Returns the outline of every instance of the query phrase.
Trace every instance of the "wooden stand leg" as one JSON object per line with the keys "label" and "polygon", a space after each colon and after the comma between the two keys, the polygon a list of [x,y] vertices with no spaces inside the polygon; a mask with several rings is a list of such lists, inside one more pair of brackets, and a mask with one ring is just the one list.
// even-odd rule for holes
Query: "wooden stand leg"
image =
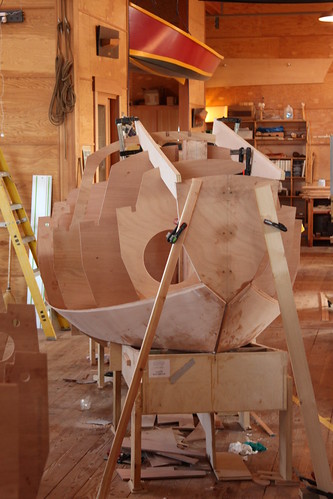
{"label": "wooden stand leg", "polygon": [[97,385],[100,389],[104,387],[104,345],[98,342],[98,376]]}
{"label": "wooden stand leg", "polygon": [[293,390],[291,377],[288,376],[286,381],[287,401],[287,407],[285,411],[280,411],[279,414],[279,470],[282,477],[286,480],[292,480],[292,392]]}
{"label": "wooden stand leg", "polygon": [[96,357],[96,345],[95,341],[91,338],[89,338],[89,355],[90,365],[93,366],[97,364]]}
{"label": "wooden stand leg", "polygon": [[121,411],[121,371],[113,371],[113,425],[116,430],[117,427],[119,422]]}
{"label": "wooden stand leg", "polygon": [[239,423],[243,430],[247,430],[251,428],[250,417],[250,412],[246,411],[244,411],[239,413]]}
{"label": "wooden stand leg", "polygon": [[113,373],[113,423],[114,429],[117,429],[120,417],[121,411],[121,387],[122,359],[122,345],[114,343],[110,343],[109,346],[110,359],[109,368]]}
{"label": "wooden stand leg", "polygon": [[[329,463],[321,430],[311,378],[295,303],[289,271],[280,230],[272,226],[263,223],[263,229],[280,308],[291,363],[298,395],[301,403],[300,407],[303,418],[313,466],[317,484],[320,489],[326,492],[333,492],[333,486]],[[256,188],[256,195],[259,212],[262,220],[268,219],[274,223],[278,223],[277,215],[270,185],[266,185]]]}
{"label": "wooden stand leg", "polygon": [[142,491],[143,487],[141,480],[141,432],[142,410],[142,388],[141,386],[134,404],[131,416],[131,478],[129,482],[129,486],[132,493]]}

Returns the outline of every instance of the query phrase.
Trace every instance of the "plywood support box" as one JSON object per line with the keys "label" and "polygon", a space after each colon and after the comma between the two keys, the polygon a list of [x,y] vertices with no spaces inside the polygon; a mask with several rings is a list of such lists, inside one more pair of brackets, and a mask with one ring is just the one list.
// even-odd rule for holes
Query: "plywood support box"
{"label": "plywood support box", "polygon": [[[218,469],[219,455],[215,450],[215,438],[213,428],[213,412],[278,410],[280,414],[280,474],[287,479],[291,479],[291,399],[292,391],[287,374],[288,356],[287,352],[263,348],[262,351],[245,351],[241,349],[231,352],[214,354],[168,353],[162,352],[150,353],[142,378],[142,396],[138,397],[132,416],[132,430],[136,436],[132,436],[132,456],[141,456],[140,443],[141,425],[133,422],[141,422],[141,414],[197,413],[206,431],[206,451],[218,480],[221,476],[221,470]],[[128,346],[122,346],[122,373],[127,384],[130,385],[140,351]],[[137,472],[131,476],[131,490],[140,489],[140,475],[137,470],[141,463],[137,462],[133,468]]]}

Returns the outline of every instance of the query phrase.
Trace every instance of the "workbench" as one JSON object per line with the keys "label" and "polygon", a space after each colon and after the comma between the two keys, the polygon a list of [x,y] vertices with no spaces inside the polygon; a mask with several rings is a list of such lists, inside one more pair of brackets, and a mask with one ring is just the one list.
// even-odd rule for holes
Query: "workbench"
{"label": "workbench", "polygon": [[327,215],[331,214],[330,193],[330,187],[314,186],[307,186],[302,189],[303,193],[302,197],[307,201],[307,209],[308,231],[308,246],[312,247],[314,241],[330,241],[331,238],[330,235],[318,235],[314,234],[314,216]]}
{"label": "workbench", "polygon": [[[291,452],[292,442],[292,392],[291,379],[287,376],[288,356],[287,352],[270,349],[256,344],[251,347],[225,353],[181,353],[158,351],[150,353],[146,368],[143,373],[141,388],[132,412],[131,439],[131,454],[132,458],[130,487],[133,492],[141,489],[141,414],[197,414],[206,432],[206,452],[218,480],[223,470],[219,469],[219,454],[215,448],[214,412],[235,412],[273,410],[279,410],[279,429],[280,473],[283,478],[290,479],[292,474]],[[121,370],[126,383],[130,385],[140,350],[127,346],[116,345],[111,358],[112,369],[120,370],[119,356],[121,351]],[[114,396],[114,407],[120,405],[120,399]]]}

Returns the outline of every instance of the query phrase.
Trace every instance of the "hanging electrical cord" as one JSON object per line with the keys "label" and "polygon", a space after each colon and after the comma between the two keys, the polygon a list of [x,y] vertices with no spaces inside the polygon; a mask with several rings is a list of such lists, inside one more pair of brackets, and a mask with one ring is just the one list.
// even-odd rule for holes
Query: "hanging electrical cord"
{"label": "hanging electrical cord", "polygon": [[[72,112],[74,108],[76,100],[72,78],[73,64],[73,58],[70,39],[71,31],[70,23],[67,18],[66,7],[66,0],[61,0],[61,18],[58,18],[57,29],[57,51],[55,63],[55,84],[49,108],[49,119],[51,123],[57,126],[61,125],[64,122],[66,114]],[[65,55],[63,55],[62,48],[62,44],[63,38],[65,43]]]}

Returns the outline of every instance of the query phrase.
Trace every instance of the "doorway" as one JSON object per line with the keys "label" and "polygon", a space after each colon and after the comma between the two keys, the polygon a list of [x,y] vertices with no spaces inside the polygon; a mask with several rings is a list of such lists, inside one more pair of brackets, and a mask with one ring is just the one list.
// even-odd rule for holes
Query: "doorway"
{"label": "doorway", "polygon": [[[94,116],[95,140],[95,149],[98,150],[107,145],[118,140],[118,136],[116,124],[116,120],[119,116],[119,96],[111,93],[107,92],[108,81],[100,78],[93,78],[94,100],[95,105]],[[119,161],[119,153],[114,153],[101,162],[96,172],[96,181],[98,182],[107,180],[109,176],[112,165],[113,164]]]}

